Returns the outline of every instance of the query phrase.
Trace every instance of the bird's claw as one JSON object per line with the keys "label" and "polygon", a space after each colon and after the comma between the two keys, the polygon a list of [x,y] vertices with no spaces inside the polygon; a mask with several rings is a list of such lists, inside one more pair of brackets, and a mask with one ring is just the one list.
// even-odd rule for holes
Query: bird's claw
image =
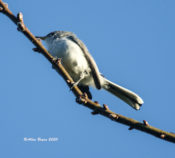
{"label": "bird's claw", "polygon": [[[52,60],[53,63],[57,63],[57,62],[61,59],[57,57],[53,57]],[[56,69],[56,66],[53,64],[52,63],[52,68],[55,69]]]}
{"label": "bird's claw", "polygon": [[79,82],[74,82],[70,88],[71,91],[75,86],[77,86]]}
{"label": "bird's claw", "polygon": [[53,57],[52,60],[54,63],[58,62],[59,60],[59,58],[57,57]]}

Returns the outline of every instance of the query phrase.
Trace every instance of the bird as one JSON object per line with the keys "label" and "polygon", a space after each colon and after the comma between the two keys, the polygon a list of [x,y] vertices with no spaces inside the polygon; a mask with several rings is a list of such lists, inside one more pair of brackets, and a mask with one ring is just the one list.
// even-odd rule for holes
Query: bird
{"label": "bird", "polygon": [[44,41],[45,44],[49,53],[55,58],[61,58],[61,60],[62,64],[72,78],[74,82],[73,86],[78,86],[80,90],[84,93],[86,93],[89,99],[92,99],[92,95],[89,89],[89,86],[94,87],[97,89],[103,89],[111,93],[119,98],[136,110],[139,110],[142,104],[144,103],[141,97],[135,93],[107,79],[101,74],[95,61],[92,56],[89,52],[86,46],[74,33],[67,31],[54,31],[44,36],[37,36],[35,37],[43,41]]}

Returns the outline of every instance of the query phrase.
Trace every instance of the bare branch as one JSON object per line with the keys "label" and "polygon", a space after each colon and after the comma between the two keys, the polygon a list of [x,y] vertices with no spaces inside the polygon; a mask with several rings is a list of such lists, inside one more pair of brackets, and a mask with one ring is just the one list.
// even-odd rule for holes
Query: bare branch
{"label": "bare branch", "polygon": [[[103,107],[96,101],[94,102],[88,98],[86,94],[83,94],[77,86],[73,86],[72,90],[74,94],[77,98],[76,101],[80,104],[81,104],[93,110],[92,114],[94,115],[96,114],[100,114],[112,120],[125,125],[129,126],[129,130],[136,129],[147,133],[155,136],[161,139],[171,142],[175,143],[175,134],[164,131],[149,125],[147,121],[144,120],[143,123],[142,123],[131,118],[126,117],[119,114],[117,114],[109,110],[108,106],[104,104]],[[72,79],[68,73],[64,68],[61,63],[61,60],[55,60],[55,59],[45,48],[42,44],[28,29],[24,24],[23,20],[23,16],[20,12],[17,16],[17,17],[13,15],[13,14],[8,8],[7,4],[3,3],[2,0],[0,0],[0,12],[1,12],[11,19],[17,26],[19,31],[20,31],[37,47],[33,50],[36,51],[41,52],[52,64],[55,68],[61,75],[64,79],[70,88],[71,86],[72,88],[72,83],[74,83]]]}

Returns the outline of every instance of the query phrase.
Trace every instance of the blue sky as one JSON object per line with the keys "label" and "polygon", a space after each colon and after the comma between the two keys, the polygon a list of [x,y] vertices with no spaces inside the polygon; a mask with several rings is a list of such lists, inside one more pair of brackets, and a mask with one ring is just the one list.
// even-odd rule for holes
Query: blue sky
{"label": "blue sky", "polygon": [[[45,2],[38,0],[22,1],[24,0],[7,0],[10,9],[16,14],[20,11],[24,14],[24,22],[31,32],[35,35],[44,35],[55,30],[61,30],[72,31],[84,42],[95,59],[101,72],[109,79],[132,90],[140,95],[145,102],[140,111],[136,111],[123,102],[104,91],[100,91],[92,89],[94,100],[98,100],[101,104],[106,103],[111,110],[139,121],[146,120],[153,126],[172,132],[175,131],[174,121],[175,117],[174,113],[175,109],[174,101],[175,95],[175,83],[174,85],[175,75],[174,70],[175,64],[174,60],[175,56],[175,23],[174,19],[175,13],[175,2],[172,0],[132,0],[106,0],[102,1],[98,0],[90,0],[86,1],[78,0],[66,0],[64,1],[52,0]],[[16,30],[16,26],[6,17],[0,13],[0,77],[0,128],[0,147],[1,149],[0,156],[5,158],[14,157],[22,158],[39,157],[45,158],[50,157],[82,157],[86,158],[93,157],[109,157],[113,158],[117,156],[121,157],[150,158],[157,157],[161,158],[174,156],[174,144],[166,142],[136,130],[129,131],[127,126],[121,125],[99,115],[91,116],[91,110],[75,103],[75,98],[61,77],[51,68],[51,64],[40,54],[32,51],[33,45],[21,33]],[[46,138],[53,137],[58,138],[58,141],[52,142],[25,142],[23,137],[32,138]]]}

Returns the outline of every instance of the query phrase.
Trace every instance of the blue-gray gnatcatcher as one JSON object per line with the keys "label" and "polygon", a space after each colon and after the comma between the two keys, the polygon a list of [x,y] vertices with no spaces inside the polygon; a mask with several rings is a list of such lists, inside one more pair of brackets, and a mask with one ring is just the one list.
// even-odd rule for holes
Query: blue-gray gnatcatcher
{"label": "blue-gray gnatcatcher", "polygon": [[[45,36],[38,36],[37,38],[44,40],[51,55],[57,58],[61,58],[62,59],[62,63],[63,65],[70,75],[75,82],[75,84],[73,84],[78,86],[82,92],[86,92],[89,98],[90,98],[91,100],[92,96],[89,90],[89,86],[95,87],[98,89],[102,88],[106,90],[124,101],[132,107],[137,110],[139,110],[141,105],[143,104],[143,101],[138,95],[131,91],[112,82],[108,80],[103,76],[100,73],[96,64],[94,60],[88,51],[88,50],[81,40],[78,39],[73,33],[64,31],[54,31],[56,32],[52,32]],[[93,78],[96,77],[96,79]]]}

